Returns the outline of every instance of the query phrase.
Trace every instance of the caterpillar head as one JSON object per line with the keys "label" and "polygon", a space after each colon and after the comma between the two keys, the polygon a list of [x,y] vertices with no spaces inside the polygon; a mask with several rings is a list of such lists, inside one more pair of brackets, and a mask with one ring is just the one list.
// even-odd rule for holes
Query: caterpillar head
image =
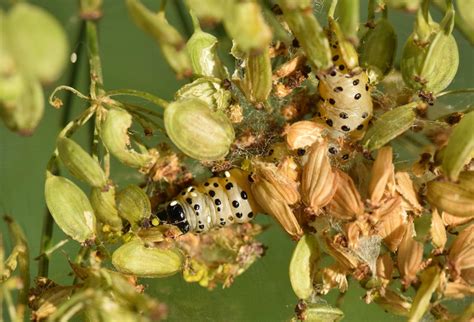
{"label": "caterpillar head", "polygon": [[190,230],[190,226],[186,218],[183,207],[176,201],[172,201],[165,209],[157,213],[157,217],[159,218],[161,222],[171,225],[178,227],[184,234]]}

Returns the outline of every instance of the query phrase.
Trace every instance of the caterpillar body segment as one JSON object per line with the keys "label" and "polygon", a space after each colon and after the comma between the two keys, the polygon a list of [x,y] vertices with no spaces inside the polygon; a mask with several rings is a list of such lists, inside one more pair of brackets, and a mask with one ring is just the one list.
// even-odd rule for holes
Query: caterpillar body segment
{"label": "caterpillar body segment", "polygon": [[219,228],[227,226],[234,223],[244,223],[253,219],[259,208],[252,198],[249,184],[250,176],[245,177],[245,172],[235,169],[236,170],[226,171],[224,177],[213,177],[198,185],[189,187],[185,189],[173,200],[167,205],[165,209],[157,214],[161,221],[176,226],[184,233],[190,232],[203,233],[215,228]]}

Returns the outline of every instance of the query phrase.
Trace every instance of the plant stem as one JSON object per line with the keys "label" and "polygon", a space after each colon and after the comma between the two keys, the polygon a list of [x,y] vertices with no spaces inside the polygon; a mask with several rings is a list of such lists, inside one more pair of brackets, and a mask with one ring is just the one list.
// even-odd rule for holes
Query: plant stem
{"label": "plant stem", "polygon": [[116,96],[123,95],[139,97],[151,102],[165,109],[169,104],[166,100],[163,99],[146,92],[141,91],[132,89],[119,89],[117,90],[113,90],[106,93],[106,96],[110,97],[112,96]]}
{"label": "plant stem", "polygon": [[101,62],[99,54],[99,49],[97,27],[96,22],[90,20],[86,22],[87,38],[88,53],[89,57],[90,77],[91,81],[90,90],[90,94],[93,99],[98,99],[96,98],[101,97],[104,92],[103,87],[103,78]]}
{"label": "plant stem", "polygon": [[[474,33],[472,29],[466,21],[458,14],[455,17],[455,25],[456,27],[464,36],[470,43],[472,45],[474,45]],[[447,10],[448,9],[446,5],[445,0],[434,0],[434,5],[441,11],[445,14]]]}
{"label": "plant stem", "polygon": [[438,98],[448,95],[457,94],[471,93],[474,93],[474,88],[466,88],[464,89],[455,89],[442,92],[436,95],[437,99]]}
{"label": "plant stem", "polygon": [[[54,221],[47,207],[46,207],[43,219],[43,225],[40,243],[40,254],[43,254],[47,250],[52,239],[54,223]],[[77,55],[77,63],[72,65],[70,75],[68,81],[68,87],[73,88],[78,78],[78,72],[82,54],[82,48],[78,46]],[[71,112],[72,106],[73,92],[68,91],[64,100],[66,104],[63,113],[60,125],[62,129],[67,123]],[[40,256],[38,263],[38,276],[47,277],[49,269],[49,256]],[[75,43],[80,45],[84,36],[85,22],[81,22]],[[55,166],[51,166],[53,173],[59,174],[56,164]]]}

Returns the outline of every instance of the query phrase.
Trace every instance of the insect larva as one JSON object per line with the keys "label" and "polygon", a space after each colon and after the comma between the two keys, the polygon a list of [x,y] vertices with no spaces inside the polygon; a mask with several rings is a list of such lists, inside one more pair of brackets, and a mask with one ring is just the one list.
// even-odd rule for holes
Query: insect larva
{"label": "insect larva", "polygon": [[243,186],[241,178],[234,176],[235,172],[230,172],[226,171],[224,177],[213,177],[201,184],[195,186],[191,186],[185,189],[160,212],[157,215],[161,221],[171,225],[177,226],[183,233],[192,232],[201,233],[206,232],[214,228],[223,227],[235,223],[244,223],[249,221],[254,218],[253,203],[250,189]]}
{"label": "insect larva", "polygon": [[372,115],[373,105],[371,97],[371,91],[367,75],[362,69],[345,74],[334,67],[329,73],[320,73],[319,91],[321,98],[319,105],[319,111],[322,118],[328,126],[341,133],[346,134],[356,131],[363,133],[367,128],[368,123]]}

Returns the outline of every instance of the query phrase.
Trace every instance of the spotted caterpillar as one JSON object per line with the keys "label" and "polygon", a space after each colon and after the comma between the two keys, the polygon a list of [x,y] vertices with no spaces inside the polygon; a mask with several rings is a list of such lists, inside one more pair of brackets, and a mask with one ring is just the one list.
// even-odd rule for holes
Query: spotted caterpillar
{"label": "spotted caterpillar", "polygon": [[347,44],[345,47],[336,40],[333,33],[329,38],[331,42],[331,51],[333,55],[332,59],[334,67],[328,71],[318,73],[319,83],[318,88],[321,99],[319,106],[319,115],[328,126],[334,129],[343,135],[348,134],[353,138],[360,138],[364,133],[372,116],[373,110],[373,104],[371,96],[371,89],[367,73],[361,68],[357,66],[357,54],[349,55],[350,51]]}
{"label": "spotted caterpillar", "polygon": [[213,177],[198,185],[189,187],[180,192],[176,198],[167,204],[165,209],[157,213],[158,218],[163,222],[178,227],[182,233],[192,232],[203,233],[215,228],[223,227],[235,223],[244,223],[252,220],[255,216],[253,209],[258,209],[252,197],[249,186],[252,181],[251,176],[245,176],[245,172],[235,169],[230,171],[226,171],[224,177]]}

